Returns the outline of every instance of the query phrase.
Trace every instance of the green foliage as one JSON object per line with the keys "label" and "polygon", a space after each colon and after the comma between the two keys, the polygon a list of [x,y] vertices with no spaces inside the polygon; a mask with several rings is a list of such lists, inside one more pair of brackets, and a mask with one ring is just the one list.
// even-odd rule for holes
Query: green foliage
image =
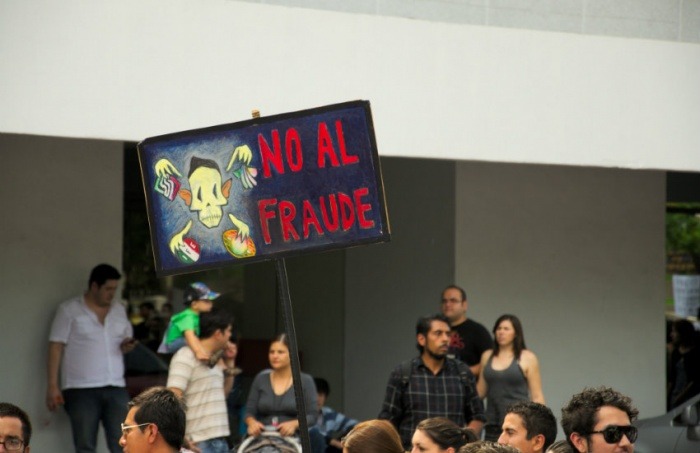
{"label": "green foliage", "polygon": [[[677,268],[675,273],[695,273],[700,272],[700,205],[696,203],[690,204],[686,203],[684,204],[668,204],[666,214],[666,252],[670,259],[669,263],[675,263],[675,267],[680,262],[684,261],[682,257],[685,256],[687,261],[684,269]],[[686,267],[690,264],[690,268]]]}
{"label": "green foliage", "polygon": [[700,220],[696,216],[692,216],[685,214],[667,214],[666,219],[666,245],[667,251],[672,252],[686,251],[692,254],[700,254]]}
{"label": "green foliage", "polygon": [[667,252],[686,252],[696,256],[700,256],[700,218],[697,214],[679,213],[666,213],[666,248]]}

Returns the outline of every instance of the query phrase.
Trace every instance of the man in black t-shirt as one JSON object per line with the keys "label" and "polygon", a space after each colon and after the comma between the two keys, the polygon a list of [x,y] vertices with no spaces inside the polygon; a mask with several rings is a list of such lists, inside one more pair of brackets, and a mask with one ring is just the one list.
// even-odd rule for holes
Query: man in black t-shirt
{"label": "man in black t-shirt", "polygon": [[467,318],[468,301],[464,289],[455,285],[450,285],[442,292],[441,309],[444,316],[449,319],[452,330],[449,348],[448,357],[456,358],[466,363],[475,376],[479,376],[481,355],[487,350],[493,348],[493,340],[491,335],[485,327],[476,321]]}

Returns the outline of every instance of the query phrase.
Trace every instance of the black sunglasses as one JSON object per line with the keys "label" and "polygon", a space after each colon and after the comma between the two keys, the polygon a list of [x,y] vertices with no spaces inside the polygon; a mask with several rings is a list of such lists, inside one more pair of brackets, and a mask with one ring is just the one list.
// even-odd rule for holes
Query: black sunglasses
{"label": "black sunglasses", "polygon": [[620,426],[612,425],[607,427],[600,431],[594,431],[590,434],[602,434],[606,443],[611,444],[617,443],[621,440],[623,435],[625,435],[631,444],[635,443],[638,435],[638,431],[637,427],[629,425],[627,426]]}

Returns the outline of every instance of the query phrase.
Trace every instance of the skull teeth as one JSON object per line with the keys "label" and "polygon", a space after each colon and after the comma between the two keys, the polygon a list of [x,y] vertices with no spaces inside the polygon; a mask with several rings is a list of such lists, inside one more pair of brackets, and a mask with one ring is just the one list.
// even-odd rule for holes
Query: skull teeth
{"label": "skull teeth", "polygon": [[219,225],[222,217],[221,213],[202,211],[201,210],[199,218],[202,223],[206,226],[210,228],[215,227]]}

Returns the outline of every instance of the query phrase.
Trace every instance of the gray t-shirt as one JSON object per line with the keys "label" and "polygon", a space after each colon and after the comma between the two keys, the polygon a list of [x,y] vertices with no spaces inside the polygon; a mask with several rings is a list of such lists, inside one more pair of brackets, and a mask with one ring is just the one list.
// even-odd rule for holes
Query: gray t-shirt
{"label": "gray t-shirt", "polygon": [[[277,417],[279,423],[297,418],[297,411],[293,385],[283,395],[275,395],[270,380],[271,369],[267,369],[260,372],[252,382],[246,405],[246,416],[252,416],[265,425],[273,425],[273,417]],[[307,423],[310,427],[315,424],[318,413],[316,388],[312,377],[305,373],[301,373],[302,388],[304,396]]]}

